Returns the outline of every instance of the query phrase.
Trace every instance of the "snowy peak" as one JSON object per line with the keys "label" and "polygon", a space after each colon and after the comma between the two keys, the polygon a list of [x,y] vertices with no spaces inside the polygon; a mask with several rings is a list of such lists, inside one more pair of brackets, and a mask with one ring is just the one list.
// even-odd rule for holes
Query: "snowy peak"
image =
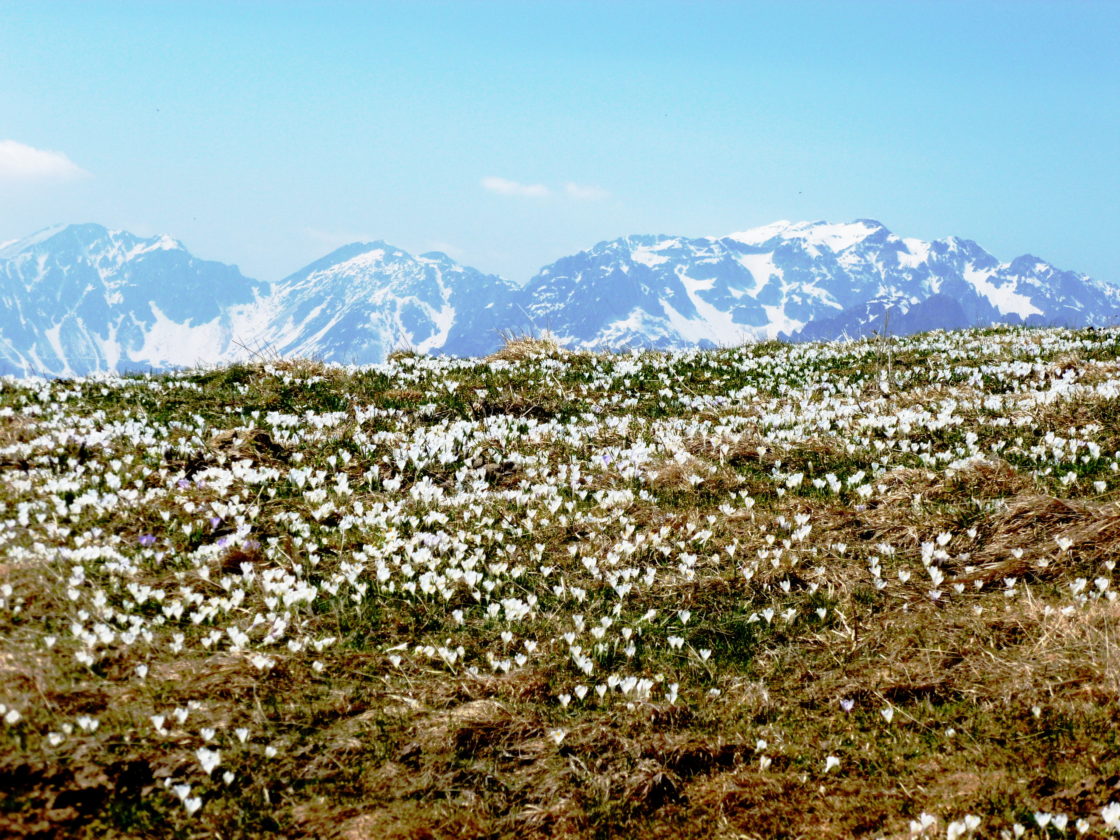
{"label": "snowy peak", "polygon": [[774,244],[776,240],[794,240],[805,245],[826,249],[834,253],[838,253],[887,230],[882,224],[874,220],[861,219],[845,224],[834,224],[823,221],[799,222],[780,221],[768,225],[729,235],[723,238],[743,244],[757,247]]}
{"label": "snowy peak", "polygon": [[186,251],[181,242],[167,235],[161,235],[149,238],[142,238],[126,231],[111,230],[94,223],[50,226],[22,239],[7,243],[0,251],[0,259],[9,259],[23,252],[49,252],[60,257],[77,254],[96,255],[123,261],[150,251],[173,250]]}
{"label": "snowy peak", "polygon": [[49,228],[6,246],[0,253],[0,372],[71,375],[102,371],[156,368],[193,363],[229,352],[237,328],[257,299],[263,286],[241,275],[235,267],[196,259],[176,240],[168,236],[144,238],[91,223]]}
{"label": "snowy peak", "polygon": [[633,346],[668,347],[738,343],[750,339],[785,337],[802,339],[856,337],[879,327],[888,308],[895,311],[894,328],[909,331],[1000,323],[1106,323],[1120,318],[1120,290],[1079,275],[1059,271],[1030,255],[1003,264],[971,240],[954,237],[933,241],[899,237],[876,220],[860,219],[845,223],[783,221],[718,238],[707,237],[631,236],[605,242],[542,269],[523,291],[520,306],[534,327],[551,329],[570,343],[588,347]]}
{"label": "snowy peak", "polygon": [[514,287],[501,279],[460,265],[446,255],[434,252],[417,257],[384,242],[348,244],[276,284],[272,295],[269,342],[282,354],[308,355],[328,361],[362,363],[381,362],[393,349],[410,348],[422,352],[442,352],[469,355],[495,347]]}
{"label": "snowy peak", "polygon": [[397,272],[395,268],[411,261],[411,256],[382,242],[352,243],[341,247],[281,281],[282,286],[310,285],[357,281],[367,286],[371,281],[375,283]]}

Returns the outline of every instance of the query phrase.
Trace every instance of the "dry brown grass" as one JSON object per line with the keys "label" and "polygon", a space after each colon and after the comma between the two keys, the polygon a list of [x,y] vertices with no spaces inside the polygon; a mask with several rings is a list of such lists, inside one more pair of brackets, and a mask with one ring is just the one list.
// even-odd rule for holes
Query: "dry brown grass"
{"label": "dry brown grass", "polygon": [[300,379],[322,378],[331,381],[340,381],[346,376],[338,366],[325,363],[319,359],[303,357],[290,357],[288,358],[280,358],[267,362],[268,367],[281,373]]}
{"label": "dry brown grass", "polygon": [[559,342],[557,338],[546,332],[539,335],[517,335],[511,334],[503,335],[503,346],[486,358],[492,361],[528,361],[541,358],[561,358],[569,353]]}
{"label": "dry brown grass", "polygon": [[650,486],[660,492],[670,492],[690,494],[700,492],[718,495],[725,495],[743,486],[744,482],[741,476],[728,467],[708,462],[691,456],[685,460],[667,459],[651,471]]}
{"label": "dry brown grass", "polygon": [[[1113,502],[1099,503],[1059,499],[1040,495],[1021,495],[1008,500],[1004,508],[992,518],[985,541],[972,558],[978,570],[958,577],[956,582],[997,581],[1010,576],[1030,575],[1041,578],[1059,577],[1072,572],[1092,572],[1101,562],[1120,558],[1120,504]],[[1059,541],[1068,541],[1068,549],[1061,549]]]}
{"label": "dry brown grass", "polygon": [[1022,641],[1002,654],[970,661],[961,680],[972,690],[1001,701],[1005,705],[1028,702],[1046,704],[1058,698],[1072,710],[1081,702],[1096,703],[1120,713],[1120,602],[1099,602],[1084,610],[1064,612],[1036,602],[1018,615],[993,622],[1000,632]]}
{"label": "dry brown grass", "polygon": [[272,461],[283,460],[288,453],[284,447],[276,443],[266,430],[251,428],[239,428],[220,431],[209,439],[208,446],[213,452],[235,458],[244,458],[257,461],[264,460]]}

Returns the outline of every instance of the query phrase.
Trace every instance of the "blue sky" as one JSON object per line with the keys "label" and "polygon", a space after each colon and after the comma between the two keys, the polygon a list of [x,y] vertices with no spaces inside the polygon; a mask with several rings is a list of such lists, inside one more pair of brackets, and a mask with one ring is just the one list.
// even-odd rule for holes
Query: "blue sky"
{"label": "blue sky", "polygon": [[0,242],[53,223],[94,221],[144,234],[171,233],[199,256],[235,263],[254,278],[277,280],[346,241],[380,238],[411,251],[444,250],[467,264],[521,281],[560,256],[627,233],[720,235],[779,220],[876,218],[901,235],[934,238],[954,234],[974,239],[1003,260],[1029,251],[1062,266],[1120,283],[1120,253],[1115,240],[1120,204],[1120,3],[1116,2],[658,2],[406,2],[382,3],[0,2]]}

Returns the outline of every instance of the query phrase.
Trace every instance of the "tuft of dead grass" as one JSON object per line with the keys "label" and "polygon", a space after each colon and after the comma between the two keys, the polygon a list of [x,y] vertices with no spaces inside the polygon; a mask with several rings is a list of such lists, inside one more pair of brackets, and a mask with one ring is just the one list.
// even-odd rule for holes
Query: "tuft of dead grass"
{"label": "tuft of dead grass", "polygon": [[243,458],[256,461],[265,460],[272,462],[284,460],[288,454],[288,450],[274,441],[273,437],[265,429],[255,428],[238,428],[224,430],[213,435],[208,442],[208,446],[213,452],[235,458]]}
{"label": "tuft of dead grass", "polygon": [[562,358],[569,353],[551,333],[544,332],[538,335],[526,335],[506,334],[502,336],[503,346],[487,357],[487,361],[511,361],[518,362],[544,358]]}
{"label": "tuft of dead grass", "polygon": [[1029,575],[1045,578],[1053,577],[1069,571],[1094,569],[1103,561],[1120,558],[1120,504],[1111,501],[1101,503],[1060,499],[1048,496],[1029,494],[1015,497],[1007,501],[1004,509],[992,519],[987,538],[972,559],[979,568],[970,573],[958,576],[954,581],[964,583],[997,581],[1007,577]]}
{"label": "tuft of dead grass", "polygon": [[744,482],[732,469],[693,457],[683,459],[667,459],[652,471],[650,478],[650,486],[657,491],[691,495],[700,492],[713,495],[725,495],[742,486]]}

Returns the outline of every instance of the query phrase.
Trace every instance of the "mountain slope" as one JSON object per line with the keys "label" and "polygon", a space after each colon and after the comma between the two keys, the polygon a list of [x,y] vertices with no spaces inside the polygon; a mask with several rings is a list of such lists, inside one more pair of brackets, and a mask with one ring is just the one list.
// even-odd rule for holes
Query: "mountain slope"
{"label": "mountain slope", "polygon": [[830,317],[815,320],[789,336],[796,340],[824,340],[861,337],[884,327],[894,334],[907,334],[932,329],[947,329],[996,323],[1074,326],[1115,324],[1120,318],[1120,289],[1084,275],[1061,270],[1030,254],[1003,264],[971,240],[951,237],[929,243],[906,239],[910,259],[903,258],[896,263],[881,258],[883,283],[875,293]]}
{"label": "mountain slope", "polygon": [[279,354],[309,356],[328,361],[356,363],[380,363],[393,349],[410,348],[423,353],[436,351],[457,355],[475,355],[487,352],[500,344],[499,331],[509,323],[514,287],[503,279],[460,265],[442,253],[429,253],[416,257],[383,242],[347,244],[278,283],[268,304],[269,342]]}
{"label": "mountain slope", "polygon": [[100,371],[163,368],[219,359],[236,352],[236,337],[260,329],[252,324],[263,285],[243,276],[235,267],[194,258],[180,243],[166,236],[146,239],[92,224],[83,224],[48,229],[0,248],[0,374],[80,375]]}

